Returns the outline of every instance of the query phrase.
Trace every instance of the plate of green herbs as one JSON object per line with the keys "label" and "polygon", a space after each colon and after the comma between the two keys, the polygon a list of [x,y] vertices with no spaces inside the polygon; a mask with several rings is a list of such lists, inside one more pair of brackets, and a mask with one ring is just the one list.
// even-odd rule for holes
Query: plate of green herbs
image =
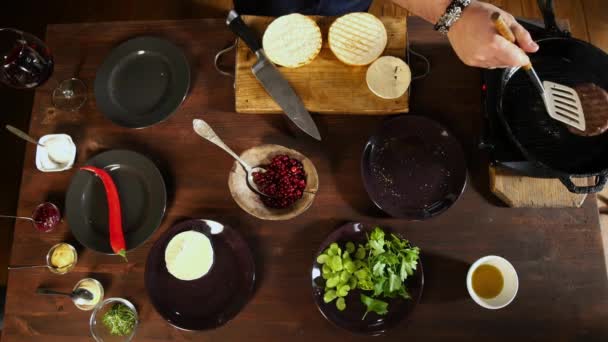
{"label": "plate of green herbs", "polygon": [[329,235],[321,245],[315,256],[312,271],[313,296],[322,315],[333,324],[357,334],[378,335],[383,333],[401,322],[412,313],[422,294],[424,279],[422,265],[420,258],[421,250],[398,234],[385,227],[355,223],[349,223],[339,228]]}
{"label": "plate of green herbs", "polygon": [[131,341],[135,334],[138,324],[138,314],[136,309],[132,303],[125,299],[121,298],[108,298],[101,303],[92,313],[90,321],[90,328],[92,337],[98,342],[115,342]]}

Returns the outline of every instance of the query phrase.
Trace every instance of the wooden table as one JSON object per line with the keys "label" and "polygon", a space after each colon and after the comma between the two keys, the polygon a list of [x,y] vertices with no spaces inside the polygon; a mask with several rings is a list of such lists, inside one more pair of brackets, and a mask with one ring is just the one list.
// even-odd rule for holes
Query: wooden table
{"label": "wooden table", "polygon": [[[30,131],[34,136],[61,131],[72,135],[78,145],[78,164],[102,151],[114,148],[129,148],[146,154],[156,162],[166,178],[170,202],[163,224],[147,243],[133,252],[126,265],[118,258],[80,249],[81,260],[73,273],[59,277],[43,269],[10,271],[5,326],[1,341],[88,341],[88,313],[79,311],[67,300],[33,295],[39,285],[68,290],[81,278],[91,275],[104,283],[107,296],[129,297],[140,310],[141,323],[136,341],[194,340],[199,341],[305,341],[366,340],[332,326],[320,315],[312,299],[309,276],[313,254],[325,236],[344,221],[365,221],[393,227],[422,248],[426,279],[423,298],[410,322],[386,334],[384,340],[458,340],[469,341],[496,340],[608,340],[608,284],[595,199],[588,200],[581,209],[510,209],[501,206],[488,192],[486,161],[476,148],[480,124],[480,71],[462,66],[445,41],[419,20],[412,20],[409,27],[414,50],[431,57],[432,75],[413,84],[412,113],[431,116],[444,123],[460,138],[467,152],[470,176],[466,192],[456,205],[440,217],[424,222],[408,222],[385,217],[371,204],[360,181],[359,160],[365,141],[385,118],[379,117],[316,116],[324,141],[320,143],[291,135],[283,117],[234,114],[232,81],[218,74],[212,66],[213,55],[235,39],[220,20],[148,22],[69,25],[50,25],[46,39],[56,55],[57,66],[53,79],[36,92]],[[151,245],[170,225],[187,218],[210,218],[229,224],[245,235],[256,257],[258,286],[252,300],[234,320],[214,331],[194,333],[173,329],[154,311],[145,294],[143,279],[146,256]],[[92,86],[96,70],[113,45],[142,32],[167,36],[185,49],[194,70],[193,89],[182,107],[166,122],[144,130],[128,130],[112,124],[97,111],[93,97],[78,114],[54,111],[49,97],[55,81],[76,73]],[[231,198],[226,183],[232,161],[220,150],[191,133],[191,120],[199,116],[208,121],[237,152],[262,143],[277,143],[295,148],[311,158],[319,172],[322,187],[310,211],[289,222],[262,222],[241,211]],[[520,290],[513,304],[496,312],[483,309],[467,297],[464,276],[471,262],[487,253],[501,255],[512,261],[520,276]],[[63,206],[63,198],[74,171],[43,175],[34,168],[34,148],[27,146],[18,213],[27,216],[38,203],[49,199]],[[10,264],[20,265],[41,263],[48,248],[58,241],[74,241],[66,223],[50,234],[37,233],[28,223],[17,222]],[[422,69],[413,62],[415,73]]]}

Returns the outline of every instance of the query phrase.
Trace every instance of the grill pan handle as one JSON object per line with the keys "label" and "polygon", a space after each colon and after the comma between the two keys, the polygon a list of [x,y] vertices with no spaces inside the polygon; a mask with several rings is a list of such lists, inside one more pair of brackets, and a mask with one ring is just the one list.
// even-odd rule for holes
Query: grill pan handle
{"label": "grill pan handle", "polygon": [[557,24],[556,20],[555,15],[553,0],[537,0],[538,6],[543,16],[545,28],[551,35],[558,36],[564,36],[569,37],[570,33],[566,31],[562,31]]}
{"label": "grill pan handle", "polygon": [[595,177],[595,185],[589,186],[578,186],[574,184],[569,176],[563,176],[559,177],[560,180],[569,191],[573,193],[580,194],[591,194],[599,192],[603,189],[607,182],[608,178],[607,179],[608,173],[602,173]]}

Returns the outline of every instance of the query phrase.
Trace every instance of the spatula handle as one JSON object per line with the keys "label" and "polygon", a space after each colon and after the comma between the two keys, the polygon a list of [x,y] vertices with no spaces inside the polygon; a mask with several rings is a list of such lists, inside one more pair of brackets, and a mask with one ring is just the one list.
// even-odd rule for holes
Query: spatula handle
{"label": "spatula handle", "polygon": [[[500,35],[512,43],[516,44],[516,38],[514,34],[508,25],[501,16],[499,12],[494,12],[491,17],[491,18],[494,23],[496,29]],[[530,63],[522,67],[525,71],[532,69],[532,64]]]}

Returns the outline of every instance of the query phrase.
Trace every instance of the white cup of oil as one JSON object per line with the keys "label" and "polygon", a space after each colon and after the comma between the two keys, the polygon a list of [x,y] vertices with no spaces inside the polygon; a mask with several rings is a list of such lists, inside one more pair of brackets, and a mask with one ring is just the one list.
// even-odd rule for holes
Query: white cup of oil
{"label": "white cup of oil", "polygon": [[519,285],[518,277],[514,267],[509,261],[499,256],[490,255],[478,259],[469,269],[466,280],[468,292],[474,301],[481,306],[487,309],[500,309],[505,307],[511,303],[517,294]]}

